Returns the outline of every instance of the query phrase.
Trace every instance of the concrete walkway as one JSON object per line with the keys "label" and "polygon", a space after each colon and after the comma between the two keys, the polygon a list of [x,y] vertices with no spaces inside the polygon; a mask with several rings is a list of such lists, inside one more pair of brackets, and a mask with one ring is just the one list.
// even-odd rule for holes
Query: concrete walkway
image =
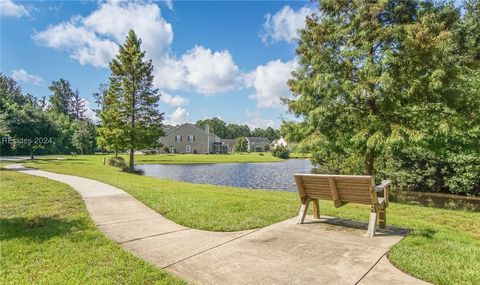
{"label": "concrete walkway", "polygon": [[264,228],[239,232],[214,232],[192,229],[177,224],[165,218],[120,189],[94,180],[25,168],[19,164],[5,166],[12,170],[47,178],[68,184],[80,193],[95,224],[107,236],[135,255],[171,272],[193,284],[427,284],[398,270],[387,261],[386,254],[390,247],[401,240],[406,231],[400,229],[390,228],[378,231],[378,236],[371,238],[364,237],[367,224],[332,218],[326,218],[298,226],[293,218]]}

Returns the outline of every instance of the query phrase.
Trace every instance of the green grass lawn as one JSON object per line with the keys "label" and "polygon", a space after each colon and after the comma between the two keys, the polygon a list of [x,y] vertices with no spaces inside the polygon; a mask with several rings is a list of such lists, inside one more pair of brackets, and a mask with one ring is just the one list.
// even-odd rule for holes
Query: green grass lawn
{"label": "green grass lawn", "polygon": [[[223,231],[233,231],[261,227],[295,216],[299,206],[299,200],[296,193],[291,193],[255,190],[209,185],[200,185],[141,176],[125,173],[114,167],[102,166],[102,156],[82,156],[75,159],[59,160],[40,160],[27,162],[29,166],[58,173],[69,174],[95,179],[123,189],[153,209],[179,224],[200,229]],[[389,260],[402,270],[427,281],[439,284],[480,284],[480,213],[447,210],[392,203],[388,213],[388,224],[411,229],[411,233],[389,252]],[[368,221],[369,207],[353,204],[337,209],[327,202],[321,202],[321,214],[363,221]]]}
{"label": "green grass lawn", "polygon": [[[237,153],[227,154],[208,154],[210,155],[202,154],[167,154],[145,155],[136,155],[135,158],[137,164],[191,164],[214,163],[236,163],[259,162],[275,162],[282,161],[282,159],[275,157],[269,152],[262,153],[247,153],[241,154]],[[128,155],[122,155],[127,162],[128,160]]]}
{"label": "green grass lawn", "polygon": [[0,173],[0,284],[183,284],[185,283],[124,251],[115,243],[109,240],[95,228],[79,195],[67,185],[49,180],[2,169]]}

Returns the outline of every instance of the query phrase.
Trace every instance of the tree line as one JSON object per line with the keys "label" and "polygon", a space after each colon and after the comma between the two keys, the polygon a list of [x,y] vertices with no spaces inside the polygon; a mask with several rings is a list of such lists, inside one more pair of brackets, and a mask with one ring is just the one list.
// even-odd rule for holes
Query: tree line
{"label": "tree line", "polygon": [[38,98],[30,94],[24,94],[17,82],[4,74],[0,74],[0,136],[1,140],[0,151],[2,155],[28,154],[33,158],[35,152],[47,154],[52,153],[67,153],[77,151],[81,153],[93,153],[96,146],[95,142],[96,132],[94,122],[85,116],[86,111],[85,100],[80,97],[78,90],[73,91],[69,81],[62,79],[52,82],[48,88],[53,93],[48,97]]}
{"label": "tree line", "polygon": [[280,138],[280,131],[272,128],[273,127],[268,127],[264,129],[260,128],[256,128],[252,131],[248,125],[228,124],[219,118],[218,117],[214,117],[209,119],[199,120],[195,123],[196,126],[203,129],[208,125],[212,133],[223,139],[236,139],[242,137],[264,137],[272,141],[276,139]]}
{"label": "tree line", "polygon": [[283,122],[282,131],[288,140],[298,142],[300,148],[313,154],[313,160],[322,172],[349,174],[375,174],[377,178],[394,179],[397,189],[460,193],[472,195],[480,195],[480,0],[465,1],[460,9],[451,2],[407,0],[384,1],[318,1],[319,14],[307,17],[305,29],[301,30],[297,50],[299,65],[288,83],[294,97],[284,100],[291,113],[305,119],[300,122]]}

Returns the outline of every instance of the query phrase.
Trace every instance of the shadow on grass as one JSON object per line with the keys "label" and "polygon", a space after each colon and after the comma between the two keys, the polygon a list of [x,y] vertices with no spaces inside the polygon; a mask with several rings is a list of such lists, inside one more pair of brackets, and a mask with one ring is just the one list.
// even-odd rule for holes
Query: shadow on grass
{"label": "shadow on grass", "polygon": [[68,220],[50,217],[25,218],[21,218],[0,218],[0,237],[2,240],[17,239],[28,239],[32,241],[39,242],[46,241],[54,237],[63,236],[82,230],[88,227],[88,221],[81,219]]}

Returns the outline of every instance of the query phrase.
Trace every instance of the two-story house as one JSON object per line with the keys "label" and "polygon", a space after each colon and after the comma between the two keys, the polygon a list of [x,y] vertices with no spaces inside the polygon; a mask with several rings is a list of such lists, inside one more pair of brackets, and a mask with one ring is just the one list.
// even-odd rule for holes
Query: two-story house
{"label": "two-story house", "polygon": [[165,146],[169,147],[171,153],[221,153],[222,148],[218,146],[222,145],[220,138],[214,134],[209,132],[209,127],[207,126],[204,130],[199,128],[192,124],[187,123],[176,127],[168,131],[164,137],[160,138],[160,142]]}

